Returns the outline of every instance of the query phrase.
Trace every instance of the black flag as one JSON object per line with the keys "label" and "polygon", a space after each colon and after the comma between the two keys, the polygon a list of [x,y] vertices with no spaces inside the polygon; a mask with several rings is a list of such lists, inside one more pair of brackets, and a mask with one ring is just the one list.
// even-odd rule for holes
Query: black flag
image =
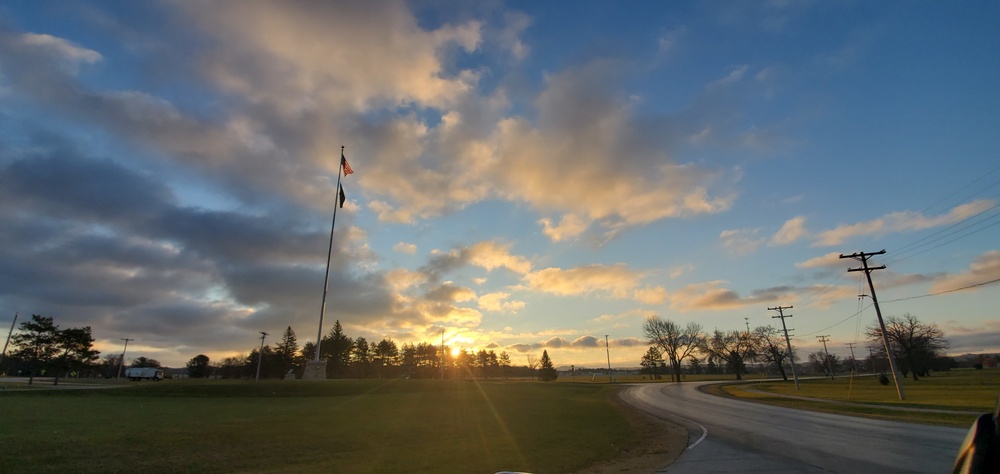
{"label": "black flag", "polygon": [[342,186],[341,184],[339,191],[339,196],[340,202],[339,207],[342,208],[346,199],[346,197]]}

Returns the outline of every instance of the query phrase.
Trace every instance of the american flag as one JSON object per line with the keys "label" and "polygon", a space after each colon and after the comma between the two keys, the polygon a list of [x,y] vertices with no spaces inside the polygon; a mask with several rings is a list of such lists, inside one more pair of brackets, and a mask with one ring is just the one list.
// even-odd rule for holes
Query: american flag
{"label": "american flag", "polygon": [[351,167],[344,156],[342,154],[342,158],[341,163],[344,171],[344,175],[348,175],[353,174],[353,171]]}

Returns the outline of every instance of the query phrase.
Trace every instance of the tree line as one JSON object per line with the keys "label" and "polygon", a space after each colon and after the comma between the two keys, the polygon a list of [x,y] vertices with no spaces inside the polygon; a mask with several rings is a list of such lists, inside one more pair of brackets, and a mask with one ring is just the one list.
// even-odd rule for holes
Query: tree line
{"label": "tree line", "polygon": [[99,377],[112,378],[118,376],[126,367],[161,367],[159,361],[141,356],[134,359],[128,364],[124,364],[121,354],[110,354],[100,358],[100,352],[93,347],[94,340],[90,326],[65,328],[61,329],[55,322],[53,317],[32,315],[30,320],[22,322],[10,339],[11,349],[0,362],[0,372],[10,375],[27,376],[31,385],[36,377],[51,377],[54,385],[66,377]]}
{"label": "tree line", "polygon": [[[320,358],[326,361],[326,376],[331,379],[346,378],[458,378],[505,379],[509,377],[536,377],[540,380],[555,380],[557,373],[546,351],[542,354],[541,365],[531,363],[533,358],[529,356],[527,366],[514,365],[508,353],[482,349],[475,352],[425,342],[398,344],[389,337],[378,341],[370,341],[363,337],[352,338],[345,334],[339,319],[320,342]],[[225,358],[218,364],[211,364],[209,358],[202,354],[187,362],[188,374],[193,377],[206,377],[211,376],[230,379],[255,378],[259,367],[260,379],[301,378],[307,361],[314,360],[316,353],[315,343],[307,342],[300,348],[294,331],[289,325],[283,333],[281,340],[271,345],[255,348],[248,353]]]}
{"label": "tree line", "polygon": [[[338,320],[322,340],[320,357],[326,361],[327,378],[463,378],[504,379],[509,377],[534,378],[545,381],[555,380],[558,375],[546,350],[540,360],[532,355],[527,356],[528,365],[515,365],[506,351],[482,350],[473,352],[463,348],[455,350],[425,342],[398,344],[388,337],[377,342],[358,337],[353,339],[347,336]],[[1,362],[4,374],[28,376],[31,384],[37,376],[53,377],[54,384],[64,377],[117,377],[125,367],[163,367],[158,360],[140,356],[125,365],[122,354],[110,354],[100,357],[100,351],[93,348],[94,340],[90,326],[60,329],[52,317],[32,315],[31,319],[20,324],[18,332],[11,337],[11,351]],[[220,363],[213,363],[207,355],[199,354],[186,363],[187,375],[196,378],[214,377],[235,379],[256,378],[259,366],[261,379],[278,379],[292,377],[301,378],[305,363],[315,357],[315,344],[309,342],[300,347],[293,329],[289,325],[278,342],[252,350],[248,353],[224,358]]]}
{"label": "tree line", "polygon": [[[693,322],[683,327],[672,321],[654,316],[646,319],[642,331],[650,346],[640,362],[641,372],[656,378],[669,373],[671,380],[679,382],[683,373],[731,373],[740,381],[754,363],[766,370],[774,369],[785,381],[789,378],[785,368],[795,354],[793,346],[790,354],[783,332],[772,326],[759,326],[754,329],[723,331],[716,329],[711,333],[704,332],[701,325]],[[923,323],[916,317],[908,313],[901,316],[889,316],[885,322],[885,332],[903,376],[911,376],[914,381],[935,371],[949,370],[957,364],[942,352],[949,346],[943,332],[936,325]],[[868,357],[861,362],[849,357],[842,361],[838,356],[821,351],[811,353],[805,361],[795,356],[797,367],[830,376],[861,369],[884,373],[890,370],[880,327],[874,324],[866,329]]]}

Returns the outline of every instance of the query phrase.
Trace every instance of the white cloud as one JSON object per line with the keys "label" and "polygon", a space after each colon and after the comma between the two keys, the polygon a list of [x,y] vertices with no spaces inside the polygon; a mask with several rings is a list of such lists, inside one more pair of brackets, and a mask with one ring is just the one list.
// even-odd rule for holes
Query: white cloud
{"label": "white cloud", "polygon": [[494,312],[515,313],[524,308],[526,303],[522,301],[507,301],[511,294],[504,292],[493,292],[481,296],[478,300],[478,304],[481,309]]}
{"label": "white cloud", "polygon": [[400,253],[415,254],[417,250],[417,245],[400,241],[393,246],[393,250]]}
{"label": "white cloud", "polygon": [[744,255],[752,253],[760,246],[766,242],[766,239],[756,236],[760,233],[760,229],[734,229],[732,230],[725,230],[721,232],[719,237],[723,246],[731,252],[737,255]]}
{"label": "white cloud", "polygon": [[883,235],[891,233],[920,230],[957,223],[986,211],[997,206],[996,202],[992,200],[978,200],[957,206],[947,213],[934,217],[927,217],[918,212],[908,211],[893,212],[877,219],[852,224],[842,225],[830,230],[817,233],[818,239],[812,246],[829,246],[840,245],[849,239],[860,236],[877,235]]}
{"label": "white cloud", "polygon": [[808,234],[804,226],[805,220],[805,216],[797,216],[785,222],[779,231],[775,233],[770,240],[769,245],[785,245],[793,243],[804,237]]}
{"label": "white cloud", "polygon": [[[930,290],[932,293],[951,290],[966,287],[1000,279],[1000,250],[991,250],[980,255],[971,263],[966,271],[962,273],[943,276],[934,283]],[[973,288],[967,291],[975,291]]]}
{"label": "white cloud", "polygon": [[579,236],[588,228],[589,224],[586,220],[574,214],[564,214],[558,224],[553,224],[552,220],[548,218],[539,219],[538,223],[543,226],[543,233],[553,241],[558,242]]}
{"label": "white cloud", "polygon": [[807,268],[828,267],[839,266],[843,265],[844,260],[839,257],[840,253],[836,252],[832,252],[821,256],[812,258],[805,261],[795,263],[795,266],[799,268]]}

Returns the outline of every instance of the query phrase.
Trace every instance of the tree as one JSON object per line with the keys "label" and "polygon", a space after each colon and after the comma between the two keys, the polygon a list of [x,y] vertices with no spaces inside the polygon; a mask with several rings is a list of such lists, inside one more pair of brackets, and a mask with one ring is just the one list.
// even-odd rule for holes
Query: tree
{"label": "tree", "polygon": [[820,372],[827,376],[831,376],[836,375],[829,372],[833,367],[837,367],[841,364],[839,357],[834,354],[827,355],[824,351],[819,351],[809,354],[808,360],[814,372]]}
{"label": "tree", "polygon": [[784,381],[788,380],[784,367],[785,360],[789,358],[788,345],[781,332],[772,325],[756,327],[752,335],[756,347],[755,351],[761,359],[768,363],[774,364],[779,371]]}
{"label": "tree", "polygon": [[502,378],[506,380],[512,364],[509,355],[503,350],[498,357],[498,364],[500,368]]}
{"label": "tree", "polygon": [[157,368],[161,367],[161,363],[157,360],[141,356],[134,359],[130,366],[131,367],[153,367]]}
{"label": "tree", "polygon": [[249,355],[238,354],[238,355],[225,358],[220,365],[220,376],[225,379],[240,379],[246,376],[248,367]]}
{"label": "tree", "polygon": [[660,377],[657,370],[662,361],[662,356],[659,350],[655,345],[648,348],[646,353],[640,360],[641,373],[648,374],[650,375],[651,379],[659,379]]}
{"label": "tree", "polygon": [[558,377],[558,373],[547,353],[544,349],[539,365],[539,380],[544,381],[542,382],[555,381]]}
{"label": "tree", "polygon": [[527,354],[526,357],[527,366],[531,374],[533,379],[535,378],[536,370],[538,367],[538,359],[532,354]]}
{"label": "tree", "polygon": [[673,371],[672,379],[677,382],[681,382],[681,364],[685,359],[693,356],[694,352],[704,345],[705,337],[702,332],[702,325],[692,322],[682,329],[674,322],[653,316],[646,319],[643,329],[648,343],[656,345],[669,362]]}
{"label": "tree", "polygon": [[351,361],[356,373],[359,378],[367,378],[369,374],[374,352],[368,342],[364,337],[358,337],[354,342],[353,348],[351,352],[352,357]]}
{"label": "tree", "polygon": [[[907,313],[900,317],[890,316],[885,321],[886,335],[898,358],[904,378],[907,371],[911,372],[913,381],[918,381],[920,375],[928,375],[930,367],[948,346],[948,342],[944,337],[944,333],[935,324],[927,325],[922,323],[913,315]],[[867,334],[872,343],[881,342],[882,338],[881,328],[876,325],[867,328]],[[884,355],[884,344],[876,344],[877,349]]]}
{"label": "tree", "polygon": [[[91,365],[98,359],[100,352],[93,349],[93,339],[90,326],[79,328],[70,328],[56,332],[55,344],[60,354],[58,358],[61,371],[64,375],[83,370]],[[55,370],[54,384],[58,384],[60,370]]]}
{"label": "tree", "polygon": [[379,378],[383,378],[383,371],[387,368],[392,368],[398,365],[399,354],[399,350],[395,342],[388,338],[385,338],[375,345],[374,356],[378,363],[379,371]]}
{"label": "tree", "polygon": [[208,356],[201,354],[189,360],[186,365],[189,377],[194,378],[207,378],[210,374],[209,366],[210,360]]}
{"label": "tree", "polygon": [[107,354],[101,359],[101,363],[97,366],[102,374],[103,373],[104,378],[114,378],[122,365],[122,354]]}
{"label": "tree", "polygon": [[22,322],[17,333],[12,338],[15,349],[11,356],[27,361],[29,376],[29,385],[32,384],[36,371],[43,373],[51,363],[53,359],[59,352],[59,348],[57,344],[58,328],[54,323],[52,318],[33,314],[31,320]]}
{"label": "tree", "polygon": [[731,368],[735,374],[737,380],[742,380],[742,375],[745,371],[745,361],[752,357],[754,347],[748,333],[739,331],[731,331],[724,333],[716,329],[711,337],[704,342],[701,349],[708,354],[710,363],[715,359],[726,362],[727,366]]}
{"label": "tree", "polygon": [[334,326],[331,330],[322,340],[320,358],[327,361],[327,376],[330,378],[342,378],[347,376],[351,361],[352,352],[354,348],[354,341],[344,333],[339,320],[336,320]]}
{"label": "tree", "polygon": [[270,365],[275,370],[273,376],[280,378],[285,376],[290,370],[295,371],[298,367],[302,365],[303,361],[299,354],[299,350],[295,333],[289,325],[284,332],[281,340],[275,344],[273,351],[273,361]]}

